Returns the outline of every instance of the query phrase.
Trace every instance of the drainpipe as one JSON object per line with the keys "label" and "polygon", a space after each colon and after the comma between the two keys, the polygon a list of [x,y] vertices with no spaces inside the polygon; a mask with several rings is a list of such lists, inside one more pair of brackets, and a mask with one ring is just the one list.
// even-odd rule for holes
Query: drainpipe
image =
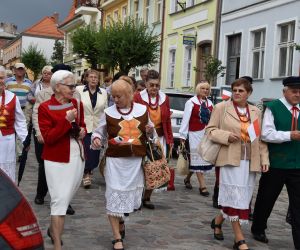
{"label": "drainpipe", "polygon": [[160,51],[160,55],[159,68],[159,72],[160,76],[162,75],[161,72],[162,64],[163,52],[163,48],[164,34],[165,18],[165,0],[163,0],[162,3],[163,3],[162,14],[162,19],[161,24],[162,22],[161,29],[161,36]]}

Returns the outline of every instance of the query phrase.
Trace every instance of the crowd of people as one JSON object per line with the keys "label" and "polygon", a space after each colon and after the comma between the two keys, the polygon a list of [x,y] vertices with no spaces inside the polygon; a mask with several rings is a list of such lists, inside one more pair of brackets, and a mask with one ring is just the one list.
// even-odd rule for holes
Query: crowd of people
{"label": "crowd of people", "polygon": [[[154,189],[146,189],[143,167],[149,141],[158,144],[165,156],[174,146],[169,98],[160,88],[160,74],[154,70],[142,69],[140,81],[121,73],[105,78],[101,85],[99,73],[95,70],[87,70],[81,80],[82,84],[78,85],[70,67],[63,64],[52,66],[48,65],[43,68],[39,79],[33,83],[25,77],[26,69],[24,63],[15,63],[14,76],[8,77],[6,69],[0,65],[0,168],[15,182],[16,162],[20,156],[21,149],[29,150],[29,124],[33,123],[33,131],[36,157],[39,167],[36,194],[34,201],[37,205],[42,205],[48,190],[51,198],[50,224],[47,232],[56,250],[60,250],[63,244],[62,238],[66,214],[76,213],[70,204],[80,185],[87,189],[93,185],[93,170],[104,162],[106,211],[113,235],[113,249],[124,249],[123,241],[125,237],[125,217],[142,207],[149,209],[156,209],[151,197]],[[179,131],[181,144],[186,144],[189,151],[189,173],[184,180],[185,188],[192,189],[190,178],[195,172],[198,180],[200,196],[208,197],[210,194],[205,181],[205,175],[215,167],[216,181],[213,198],[213,206],[221,210],[211,221],[212,235],[217,240],[224,240],[222,225],[226,219],[231,223],[234,237],[233,249],[249,249],[241,227],[251,219],[251,206],[257,173],[261,173],[256,201],[254,207],[251,231],[254,239],[268,244],[266,233],[267,222],[276,201],[284,185],[286,185],[289,198],[289,212],[295,249],[300,249],[300,161],[298,155],[300,151],[300,129],[299,114],[300,92],[300,77],[291,76],[283,79],[283,96],[279,99],[267,102],[263,111],[249,103],[248,99],[253,91],[251,77],[242,77],[231,83],[232,97],[215,105],[210,101],[210,84],[206,81],[199,82],[195,88],[195,95],[186,102],[181,126]],[[215,162],[211,162],[199,153],[198,147],[205,136],[219,147]],[[174,171],[172,171],[168,189],[174,190]],[[249,130],[257,123],[262,133],[253,133]]]}

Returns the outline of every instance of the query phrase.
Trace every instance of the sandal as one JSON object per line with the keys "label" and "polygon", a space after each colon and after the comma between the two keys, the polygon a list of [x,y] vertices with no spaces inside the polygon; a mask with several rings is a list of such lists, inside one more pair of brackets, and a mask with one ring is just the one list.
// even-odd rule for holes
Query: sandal
{"label": "sandal", "polygon": [[190,180],[187,180],[185,177],[184,181],[185,187],[188,189],[192,189],[193,188],[190,182]]}
{"label": "sandal", "polygon": [[88,189],[88,187],[89,189],[92,183],[90,174],[85,174],[82,180],[83,182],[83,184],[84,188]]}
{"label": "sandal", "polygon": [[[112,241],[112,244],[114,245],[119,242],[121,242],[123,245],[123,240],[121,239],[116,239]],[[116,248],[113,246],[113,250],[124,250],[124,246],[123,248]]]}
{"label": "sandal", "polygon": [[[209,196],[209,192],[208,192],[206,187],[201,187],[203,188],[199,188],[200,195],[205,196],[203,197],[208,197]],[[207,191],[204,191],[205,190]]]}
{"label": "sandal", "polygon": [[[53,245],[54,244],[54,240],[51,234],[50,229],[49,227],[47,230],[47,234],[50,238]],[[61,239],[61,246],[63,246],[63,242]]]}
{"label": "sandal", "polygon": [[222,230],[222,224],[216,224],[215,222],[215,218],[214,218],[211,223],[211,227],[214,231],[214,238],[217,240],[224,240],[223,232],[221,231],[219,232],[221,233],[215,233],[215,229],[218,228],[218,229]]}
{"label": "sandal", "polygon": [[245,240],[241,240],[237,242],[234,242],[233,249],[236,250],[251,250],[249,248],[243,249],[238,248],[242,245],[246,244],[246,241]]}
{"label": "sandal", "polygon": [[119,230],[119,232],[121,236],[122,239],[126,238],[125,237],[125,222],[123,221],[119,221],[119,225],[124,225],[123,228],[123,230]]}

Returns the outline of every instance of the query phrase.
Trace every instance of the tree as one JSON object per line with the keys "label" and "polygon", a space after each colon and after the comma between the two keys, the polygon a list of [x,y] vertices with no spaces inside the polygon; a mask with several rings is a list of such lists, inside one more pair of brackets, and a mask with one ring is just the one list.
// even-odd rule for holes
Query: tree
{"label": "tree", "polygon": [[71,38],[73,45],[73,52],[77,54],[82,58],[84,58],[91,64],[91,68],[93,69],[97,69],[98,60],[100,52],[96,42],[98,34],[98,32],[94,26],[88,25],[77,29],[73,34]]}
{"label": "tree", "polygon": [[21,55],[21,60],[26,66],[26,67],[30,69],[33,73],[34,80],[36,80],[43,67],[47,64],[47,61],[43,53],[40,49],[38,49],[37,45],[35,45],[31,44],[26,51],[25,49]]}
{"label": "tree", "polygon": [[157,36],[153,36],[153,30],[149,30],[148,26],[142,22],[128,17],[123,24],[121,21],[113,21],[107,26],[101,29],[98,34],[98,39],[96,40],[97,46],[100,51],[99,63],[102,64],[107,65],[112,69],[116,69],[124,73],[128,74],[129,70],[135,67],[149,64],[153,64],[157,62],[160,42]]}
{"label": "tree", "polygon": [[56,40],[54,44],[53,51],[53,53],[51,57],[51,63],[53,66],[57,64],[63,63],[63,50],[64,48],[63,43],[58,40]]}
{"label": "tree", "polygon": [[[226,68],[225,66],[222,66],[222,61],[216,58],[211,55],[206,55],[208,56],[204,56],[205,67],[204,68],[204,76],[207,81],[212,85],[215,83],[218,76],[223,77],[225,74],[225,72],[224,72]],[[194,67],[195,72],[199,72],[200,71],[198,68]]]}

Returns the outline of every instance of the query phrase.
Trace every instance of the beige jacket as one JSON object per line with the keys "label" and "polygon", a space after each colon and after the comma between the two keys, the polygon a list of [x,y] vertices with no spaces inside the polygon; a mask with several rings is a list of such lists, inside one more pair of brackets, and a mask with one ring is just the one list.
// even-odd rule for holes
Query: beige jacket
{"label": "beige jacket", "polygon": [[[45,102],[45,101],[49,100],[54,93],[52,87],[48,87],[48,88],[43,89],[35,96],[36,100],[36,101],[33,107],[32,116],[32,120],[33,126],[36,131],[36,135],[41,135],[40,128],[39,130],[38,115],[38,109],[41,103]],[[74,98],[80,101],[81,99],[80,95],[76,90],[73,96],[74,96]]]}
{"label": "beige jacket", "polygon": [[[241,154],[241,141],[233,143],[229,143],[228,139],[231,132],[239,135],[241,132],[241,127],[239,118],[234,108],[232,101],[228,101],[217,104],[213,110],[208,126],[206,128],[207,133],[209,133],[209,138],[213,141],[222,145],[217,158],[215,166],[224,166],[228,165],[235,166],[240,166]],[[250,171],[259,172],[261,171],[261,165],[269,165],[269,161],[267,144],[261,141],[260,138],[256,138],[251,144]],[[259,109],[253,105],[249,105],[249,110],[252,123],[258,118],[261,125],[261,113]]]}

